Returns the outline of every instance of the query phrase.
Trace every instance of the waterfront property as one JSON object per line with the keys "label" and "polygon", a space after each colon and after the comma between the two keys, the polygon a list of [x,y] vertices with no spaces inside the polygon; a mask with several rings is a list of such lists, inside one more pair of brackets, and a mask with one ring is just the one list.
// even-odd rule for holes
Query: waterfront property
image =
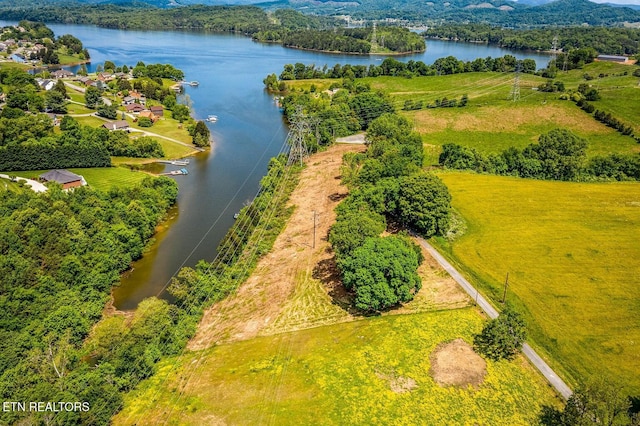
{"label": "waterfront property", "polygon": [[62,185],[63,189],[75,188],[76,187],[83,186],[87,184],[85,180],[82,176],[78,175],[67,170],[52,170],[39,176],[39,180],[46,182],[56,182]]}

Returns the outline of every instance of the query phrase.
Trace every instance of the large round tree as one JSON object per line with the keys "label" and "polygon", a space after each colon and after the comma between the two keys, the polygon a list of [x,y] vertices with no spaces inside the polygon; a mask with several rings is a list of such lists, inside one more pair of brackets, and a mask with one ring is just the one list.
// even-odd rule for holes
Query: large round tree
{"label": "large round tree", "polygon": [[422,260],[418,247],[407,238],[398,236],[372,237],[365,240],[364,244],[352,251],[351,255],[345,257],[339,260],[339,266],[342,272],[344,287],[355,292],[355,304],[358,309],[368,312],[376,312],[413,299],[414,295],[421,287],[421,280],[417,273],[417,269]]}
{"label": "large round tree", "polygon": [[428,173],[421,172],[400,179],[400,185],[398,199],[398,215],[402,223],[413,228],[425,236],[430,237],[434,235],[443,235],[447,232],[449,225],[451,197],[445,184],[435,175]]}

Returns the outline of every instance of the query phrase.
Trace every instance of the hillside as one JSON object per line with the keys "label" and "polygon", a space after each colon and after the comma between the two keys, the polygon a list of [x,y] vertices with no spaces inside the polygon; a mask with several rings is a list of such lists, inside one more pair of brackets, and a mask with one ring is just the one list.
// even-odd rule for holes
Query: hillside
{"label": "hillside", "polygon": [[[376,20],[390,19],[408,23],[439,24],[446,22],[466,23],[481,22],[520,28],[561,25],[577,25],[606,26],[619,25],[626,22],[640,22],[640,11],[621,5],[598,4],[587,0],[559,0],[542,4],[519,2],[508,0],[435,0],[426,2],[419,0],[375,0],[345,1],[283,0],[260,2],[253,0],[24,0],[18,6],[14,0],[0,0],[0,13],[4,10],[29,10],[63,6],[77,13],[77,9],[87,5],[100,6],[119,5],[128,8],[144,8],[148,7],[169,8],[202,4],[210,6],[227,5],[256,5],[266,10],[273,10],[291,8],[308,14],[325,15],[348,15],[353,19]],[[0,15],[6,19],[14,19],[6,16]]]}

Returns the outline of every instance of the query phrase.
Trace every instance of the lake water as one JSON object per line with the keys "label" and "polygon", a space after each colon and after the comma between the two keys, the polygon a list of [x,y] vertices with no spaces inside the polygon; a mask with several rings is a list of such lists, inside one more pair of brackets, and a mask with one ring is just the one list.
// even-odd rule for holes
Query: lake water
{"label": "lake water", "polygon": [[[217,123],[208,123],[214,140],[211,152],[190,158],[189,175],[175,177],[179,184],[178,204],[171,212],[171,217],[156,237],[156,241],[142,259],[134,263],[132,271],[124,275],[120,286],[114,290],[115,306],[123,310],[134,309],[144,297],[162,295],[171,278],[183,266],[194,266],[200,259],[213,260],[217,245],[233,222],[233,214],[252,199],[258,189],[260,179],[265,173],[269,159],[281,151],[288,131],[272,98],[264,91],[262,79],[270,73],[279,74],[285,64],[299,62],[318,66],[340,64],[379,64],[382,57],[327,54],[283,48],[279,45],[255,43],[249,38],[236,35],[165,31],[122,31],[89,26],[48,24],[57,36],[71,34],[79,38],[91,54],[92,64],[88,67],[90,71],[107,59],[118,65],[134,66],[139,60],[145,63],[169,63],[184,71],[186,80],[197,80],[199,87],[186,87],[185,91],[192,103],[193,115],[200,120],[214,113],[219,119]],[[512,54],[520,59],[535,59],[539,68],[545,66],[550,57],[542,54],[518,52],[486,45],[427,40],[427,52],[397,57],[400,61],[419,60],[429,64],[438,58],[451,55],[463,60],[472,60],[479,57],[495,57]],[[0,22],[0,26],[13,23]]]}

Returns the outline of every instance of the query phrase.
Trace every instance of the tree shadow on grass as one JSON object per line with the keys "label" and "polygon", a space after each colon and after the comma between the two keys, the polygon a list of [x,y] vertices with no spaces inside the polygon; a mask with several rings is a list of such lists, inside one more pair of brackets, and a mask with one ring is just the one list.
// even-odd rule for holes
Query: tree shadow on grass
{"label": "tree shadow on grass", "polygon": [[332,300],[332,303],[352,315],[358,317],[369,316],[356,308],[354,302],[354,294],[346,290],[342,284],[336,262],[335,256],[322,260],[316,265],[313,271],[313,278],[322,282]]}

